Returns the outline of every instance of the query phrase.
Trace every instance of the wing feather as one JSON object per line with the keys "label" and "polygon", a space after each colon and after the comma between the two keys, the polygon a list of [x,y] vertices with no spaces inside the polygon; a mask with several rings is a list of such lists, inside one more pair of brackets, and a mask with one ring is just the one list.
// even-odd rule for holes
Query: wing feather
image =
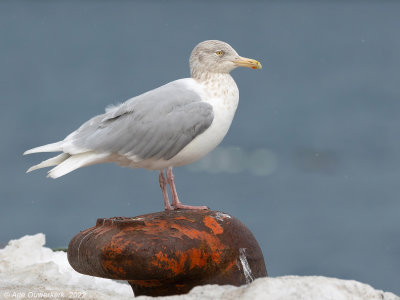
{"label": "wing feather", "polygon": [[107,110],[105,114],[97,116],[85,123],[76,131],[66,138],[63,151],[71,154],[89,151],[115,153],[129,157],[134,156],[140,159],[161,158],[168,160],[172,158],[197,136],[205,131],[211,124],[214,118],[212,105],[201,101],[201,96],[188,86],[185,80],[178,80],[131,99],[116,107]]}

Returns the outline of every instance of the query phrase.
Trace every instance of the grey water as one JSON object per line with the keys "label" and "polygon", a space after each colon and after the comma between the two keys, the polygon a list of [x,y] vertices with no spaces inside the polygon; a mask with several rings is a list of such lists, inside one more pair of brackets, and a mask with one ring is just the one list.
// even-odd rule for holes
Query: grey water
{"label": "grey water", "polygon": [[126,169],[109,164],[83,168],[56,180],[48,179],[44,170],[25,175],[26,169],[51,155],[45,154],[21,156],[26,149],[62,139],[90,117],[102,113],[107,105],[117,103],[173,80],[189,76],[188,60],[191,50],[198,42],[209,39],[218,39],[228,42],[243,56],[260,60],[263,70],[239,69],[232,72],[240,90],[240,104],[230,131],[219,148],[197,163],[175,169],[177,188],[183,203],[206,206],[236,216],[251,229],[261,246],[270,276],[297,275],[318,275],[357,280],[400,295],[400,3],[395,1],[69,1],[4,1],[0,3],[0,229],[0,245],[27,234],[45,233],[48,247],[66,246],[75,233],[94,225],[98,217],[131,216],[162,210],[162,199],[156,172]]}

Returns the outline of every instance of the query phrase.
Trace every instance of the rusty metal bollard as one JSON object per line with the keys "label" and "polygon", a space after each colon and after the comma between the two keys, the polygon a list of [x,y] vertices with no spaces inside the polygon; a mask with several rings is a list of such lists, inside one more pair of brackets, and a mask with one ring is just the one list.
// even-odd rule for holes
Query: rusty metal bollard
{"label": "rusty metal bollard", "polygon": [[136,296],[140,295],[161,296],[188,293],[194,286],[208,284],[228,284],[238,286],[248,283],[257,278],[267,276],[263,255],[256,240],[248,228],[235,218],[227,214],[218,211],[204,210],[177,210],[154,213],[130,218],[125,217],[103,218],[97,220],[96,226],[83,231],[76,235],[71,241],[68,248],[68,260],[72,267],[78,272],[89,275],[120,280],[128,280]]}

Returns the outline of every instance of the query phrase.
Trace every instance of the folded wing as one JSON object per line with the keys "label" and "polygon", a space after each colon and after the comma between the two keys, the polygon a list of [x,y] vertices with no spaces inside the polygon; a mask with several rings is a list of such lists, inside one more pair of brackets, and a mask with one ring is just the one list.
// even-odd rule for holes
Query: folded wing
{"label": "folded wing", "polygon": [[108,110],[105,114],[95,117],[84,124],[76,131],[66,138],[63,151],[72,154],[90,151],[116,153],[129,157],[134,156],[140,159],[163,159],[167,160],[173,157],[197,136],[205,131],[211,124],[213,120],[213,110],[211,105],[201,101],[200,95],[187,87],[184,80],[178,80],[131,99],[120,105]]}
{"label": "folded wing", "polygon": [[131,99],[118,106],[107,109],[106,113],[92,118],[62,141],[55,143],[51,147],[43,146],[28,150],[25,154],[37,152],[61,151],[69,155],[63,157],[64,161],[58,158],[36,166],[32,169],[58,164],[58,166],[49,172],[51,177],[58,177],[80,167],[102,162],[111,154],[118,154],[137,161],[148,159],[159,159],[170,160],[195,138],[209,128],[214,118],[213,110],[211,105],[201,101],[201,95],[190,88],[190,79],[180,79]]}

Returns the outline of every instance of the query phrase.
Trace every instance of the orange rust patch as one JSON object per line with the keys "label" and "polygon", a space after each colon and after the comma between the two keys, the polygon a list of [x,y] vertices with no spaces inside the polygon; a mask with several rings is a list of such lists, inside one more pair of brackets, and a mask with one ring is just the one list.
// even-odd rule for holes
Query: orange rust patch
{"label": "orange rust patch", "polygon": [[221,225],[213,218],[209,216],[205,216],[203,222],[205,225],[206,226],[211,229],[214,234],[222,234],[224,231]]}
{"label": "orange rust patch", "polygon": [[197,266],[197,267],[201,267],[200,268],[205,266],[207,261],[207,255],[203,255],[202,251],[200,249],[192,248],[187,251],[187,255],[190,259],[191,263],[190,264],[190,269],[192,269]]}
{"label": "orange rust patch", "polygon": [[[169,260],[168,256],[160,251],[155,255],[158,260],[158,262],[167,262],[168,264]],[[159,263],[153,261],[152,263],[155,265],[158,265]]]}
{"label": "orange rust patch", "polygon": [[195,222],[195,221],[184,216],[178,216],[173,218],[175,219],[173,220],[184,220],[188,221],[192,223]]}
{"label": "orange rust patch", "polygon": [[211,255],[212,260],[216,263],[220,263],[221,259],[221,253],[226,247],[214,234],[204,231],[197,230],[192,228],[189,228],[175,224],[174,223],[174,228],[178,229],[179,233],[184,235],[192,239],[196,239],[200,241],[204,241],[206,244],[210,249],[212,254]]}
{"label": "orange rust patch", "polygon": [[114,237],[113,237],[108,244],[104,245],[102,250],[104,254],[111,258],[115,258],[118,255],[123,253],[124,248],[128,247],[129,241],[123,241],[119,240]]}
{"label": "orange rust patch", "polygon": [[235,260],[231,262],[226,266],[225,271],[227,271],[233,267],[235,264],[236,266],[236,260]]}
{"label": "orange rust patch", "polygon": [[123,269],[122,267],[118,267],[113,264],[112,261],[106,260],[108,261],[102,261],[102,265],[104,269],[113,273],[113,274],[122,275],[126,275],[126,273]]}
{"label": "orange rust patch", "polygon": [[108,246],[109,247],[119,254],[120,254],[126,249],[130,249],[132,246],[136,248],[134,249],[139,249],[143,247],[147,246],[144,242],[140,242],[132,239],[126,238],[135,231],[135,228],[131,229],[132,228],[127,228],[129,229],[122,230],[113,236]]}
{"label": "orange rust patch", "polygon": [[159,267],[163,267],[166,269],[171,270],[173,273],[177,274],[181,273],[184,269],[185,259],[187,257],[180,252],[176,252],[177,259],[171,258],[169,258],[167,254],[165,254],[160,251],[155,255],[156,259],[155,259],[151,262],[154,266]]}
{"label": "orange rust patch", "polygon": [[[203,268],[207,263],[207,259],[211,256],[212,260],[219,264],[220,259],[214,253],[210,255],[205,254],[201,249],[193,248],[185,251],[177,251],[173,254],[175,254],[176,258],[169,258],[167,254],[162,253],[161,251],[156,254],[155,257],[151,263],[155,266],[160,268],[160,267],[171,271],[175,274],[179,274],[184,272],[187,268],[190,270],[196,267]],[[190,265],[185,263],[190,262]]]}

